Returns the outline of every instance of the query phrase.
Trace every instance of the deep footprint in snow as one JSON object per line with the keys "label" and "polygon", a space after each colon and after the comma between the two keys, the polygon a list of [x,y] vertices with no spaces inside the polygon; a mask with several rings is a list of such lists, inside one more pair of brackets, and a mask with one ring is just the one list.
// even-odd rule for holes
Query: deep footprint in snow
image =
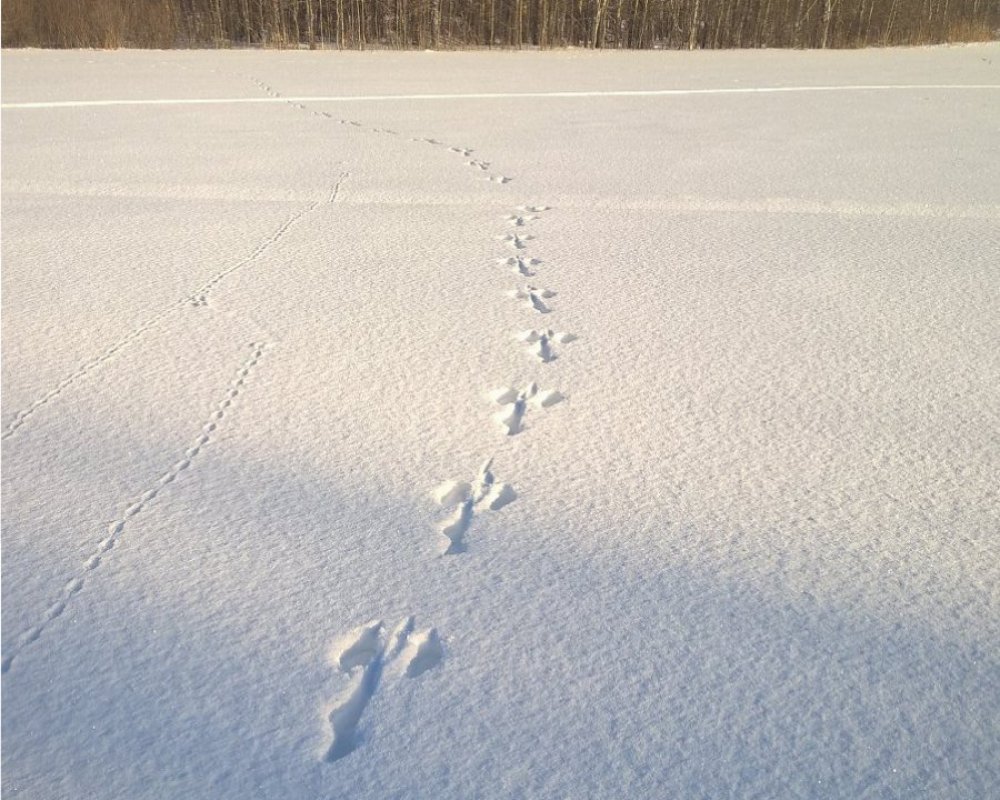
{"label": "deep footprint in snow", "polygon": [[509,266],[512,272],[523,277],[531,277],[536,274],[530,268],[542,263],[540,259],[532,258],[519,254],[515,256],[497,259],[497,263],[502,265]]}
{"label": "deep footprint in snow", "polygon": [[536,384],[533,382],[520,391],[513,388],[504,388],[491,393],[489,398],[495,403],[502,406],[501,410],[494,415],[494,419],[500,424],[508,436],[515,435],[523,429],[523,419],[529,403],[539,408],[548,408],[562,401],[565,397],[560,392],[552,390],[540,390]]}
{"label": "deep footprint in snow", "polygon": [[402,661],[405,665],[403,669],[406,677],[415,678],[437,665],[443,656],[443,647],[440,637],[434,627],[411,636],[406,649],[402,655]]}
{"label": "deep footprint in snow", "polygon": [[536,215],[513,214],[506,217],[508,224],[514,227],[524,227],[531,221],[539,219],[540,218]]}
{"label": "deep footprint in snow", "polygon": [[471,483],[451,481],[441,485],[434,493],[435,501],[443,507],[454,507],[453,513],[441,524],[440,531],[445,538],[443,554],[450,555],[462,552],[466,549],[464,539],[475,515],[483,510],[496,511],[516,499],[516,493],[510,485],[505,483],[497,483],[491,470],[492,458],[482,465],[475,481]]}
{"label": "deep footprint in snow", "polygon": [[527,248],[527,242],[535,238],[530,235],[522,235],[515,233],[509,233],[497,237],[498,240],[506,243],[516,250],[522,250]]}
{"label": "deep footprint in snow", "polygon": [[533,330],[525,331],[517,335],[518,339],[528,345],[528,352],[534,356],[543,363],[548,363],[559,357],[552,349],[552,343],[566,344],[578,339],[574,334],[554,331],[550,329],[543,330]]}
{"label": "deep footprint in snow", "polygon": [[523,288],[507,292],[507,295],[513,299],[524,301],[527,306],[539,313],[544,314],[550,313],[551,309],[544,301],[557,295],[554,291],[539,289],[531,285],[527,285]]}
{"label": "deep footprint in snow", "polygon": [[509,177],[500,175],[492,175],[487,179],[491,182],[498,184],[506,184],[512,181],[513,179]]}
{"label": "deep footprint in snow", "polygon": [[481,171],[488,171],[490,166],[491,162],[485,161],[478,159],[473,159],[466,162],[467,165],[472,167]]}
{"label": "deep footprint in snow", "polygon": [[327,740],[322,757],[324,761],[334,762],[355,751],[359,743],[358,728],[365,709],[377,691],[384,675],[399,663],[399,672],[407,678],[416,678],[436,666],[443,658],[443,645],[437,632],[433,627],[414,634],[415,618],[410,616],[402,620],[386,637],[382,621],[376,620],[360,626],[334,642],[330,650],[329,661],[336,670],[350,678],[349,687],[327,706],[324,713],[328,725]]}
{"label": "deep footprint in snow", "polygon": [[331,647],[330,658],[331,664],[344,673],[349,673],[356,667],[364,667],[372,660],[379,651],[382,628],[382,621],[372,621],[355,629],[345,636],[337,640]]}

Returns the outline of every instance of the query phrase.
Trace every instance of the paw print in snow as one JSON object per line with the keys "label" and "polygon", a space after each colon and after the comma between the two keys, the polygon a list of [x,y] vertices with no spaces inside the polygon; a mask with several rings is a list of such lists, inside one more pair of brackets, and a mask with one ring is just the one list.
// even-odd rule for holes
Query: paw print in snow
{"label": "paw print in snow", "polygon": [[551,309],[544,301],[557,295],[554,291],[538,289],[535,287],[528,285],[520,289],[511,291],[506,294],[513,299],[525,301],[526,305],[539,313],[544,314],[550,313]]}
{"label": "paw print in snow", "polygon": [[521,431],[523,426],[523,419],[529,403],[540,408],[547,408],[560,402],[565,398],[560,392],[552,390],[540,390],[536,384],[532,382],[522,390],[507,388],[495,391],[490,396],[493,402],[502,406],[501,410],[494,415],[494,419],[504,428],[507,435],[514,435]]}
{"label": "paw print in snow", "polygon": [[492,458],[483,464],[475,481],[471,483],[450,481],[439,487],[434,494],[435,502],[444,507],[454,507],[453,513],[442,525],[440,530],[446,541],[443,555],[449,555],[461,552],[465,549],[464,538],[476,514],[483,510],[496,511],[516,499],[516,494],[511,486],[505,483],[497,483],[491,470]]}
{"label": "paw print in snow", "polygon": [[558,357],[552,350],[552,343],[565,344],[574,341],[577,337],[573,334],[553,331],[551,328],[542,330],[531,330],[518,334],[517,338],[528,345],[528,351],[542,362],[547,363],[553,361]]}

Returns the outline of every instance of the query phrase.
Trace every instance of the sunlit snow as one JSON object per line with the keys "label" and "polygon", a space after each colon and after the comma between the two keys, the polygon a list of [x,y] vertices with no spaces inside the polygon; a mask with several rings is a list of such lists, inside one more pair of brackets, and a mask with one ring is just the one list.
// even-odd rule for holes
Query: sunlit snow
{"label": "sunlit snow", "polygon": [[462,798],[986,798],[1000,791],[1000,148],[1000,45],[846,52],[3,52],[2,788],[12,798]]}

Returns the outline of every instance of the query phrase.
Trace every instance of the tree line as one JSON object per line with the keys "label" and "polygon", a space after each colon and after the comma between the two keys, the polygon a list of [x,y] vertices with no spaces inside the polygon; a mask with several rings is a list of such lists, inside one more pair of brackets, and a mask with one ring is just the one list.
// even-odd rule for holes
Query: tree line
{"label": "tree line", "polygon": [[794,48],[836,48],[987,40],[1000,37],[1000,0],[2,0],[2,41],[4,47],[256,47],[375,48],[555,47],[699,49],[765,47]]}

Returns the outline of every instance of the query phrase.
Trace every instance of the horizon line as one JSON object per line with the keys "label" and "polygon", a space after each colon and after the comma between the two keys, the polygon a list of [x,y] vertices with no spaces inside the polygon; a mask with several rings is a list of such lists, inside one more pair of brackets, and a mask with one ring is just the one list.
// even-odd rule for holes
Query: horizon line
{"label": "horizon line", "polygon": [[328,103],[359,102],[386,102],[539,98],[656,97],[684,96],[869,91],[1000,90],[1000,84],[881,84],[877,85],[827,85],[644,90],[605,90],[583,91],[457,93],[451,94],[292,96],[268,97],[129,99],[39,101],[0,103],[0,109],[18,110],[93,107],[190,105],[257,104],[321,102]]}

